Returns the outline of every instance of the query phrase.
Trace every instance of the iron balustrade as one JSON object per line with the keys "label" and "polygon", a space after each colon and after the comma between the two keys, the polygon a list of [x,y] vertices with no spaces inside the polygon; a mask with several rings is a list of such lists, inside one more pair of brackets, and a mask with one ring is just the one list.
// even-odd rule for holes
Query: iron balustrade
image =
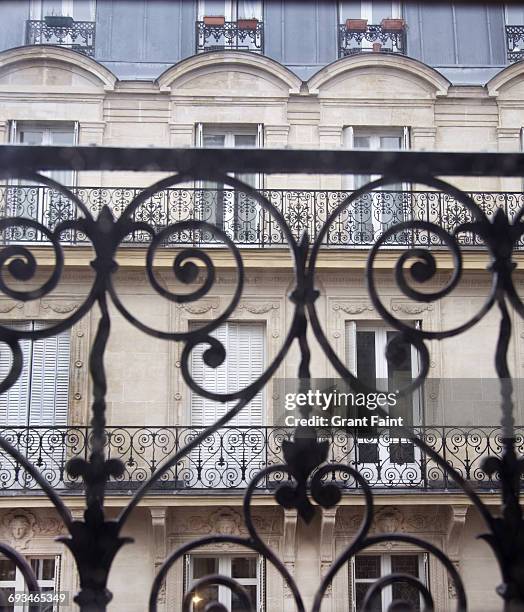
{"label": "iron balustrade", "polygon": [[248,22],[254,21],[252,24],[242,25],[241,20],[237,21],[225,21],[221,24],[215,25],[208,24],[204,21],[196,21],[196,53],[222,50],[244,50],[260,54],[264,54],[264,26],[263,22],[256,20],[244,20]]}
{"label": "iron balustrade", "polygon": [[349,29],[345,23],[338,26],[338,49],[340,58],[368,51],[402,54],[406,54],[406,35],[405,28],[397,31],[386,30],[380,25],[367,25],[366,29]]}
{"label": "iron balustrade", "polygon": [[506,49],[508,62],[515,62],[524,59],[524,25],[508,25],[505,27],[506,35]]}
{"label": "iron balustrade", "polygon": [[[172,224],[196,218],[215,225],[226,233],[237,245],[261,248],[286,245],[285,234],[273,216],[245,193],[229,189],[171,189],[158,191],[137,209],[133,219],[150,224],[158,231]],[[367,192],[338,216],[326,235],[324,245],[335,247],[370,247],[391,225],[413,220],[437,223],[449,232],[473,219],[469,210],[449,194],[436,191],[384,191]],[[268,189],[259,191],[284,217],[296,240],[306,231],[314,240],[331,214],[353,192],[338,190],[292,190]],[[76,209],[72,201],[57,191],[43,185],[27,186],[0,187],[0,216],[20,216],[35,219],[50,229],[75,217]],[[117,217],[143,189],[123,187],[69,187],[83,202],[95,218],[106,205]],[[500,208],[512,220],[524,204],[524,194],[520,192],[470,192],[469,195],[490,218]],[[444,246],[440,237],[425,229],[409,228],[389,239],[389,244],[401,246]],[[163,245],[205,244],[210,247],[223,245],[223,241],[211,231],[197,233],[187,230],[172,235]],[[0,239],[10,243],[23,242],[50,243],[45,235],[34,228],[18,226],[0,232]],[[483,245],[482,237],[472,233],[464,233],[457,237],[462,246],[478,247]],[[88,238],[80,232],[65,230],[61,241],[71,244],[85,244]],[[148,233],[137,231],[126,237],[125,244],[136,245],[149,243]]]}
{"label": "iron balustrade", "polygon": [[[81,53],[90,57],[94,57],[95,47],[95,33],[96,23],[88,21],[76,21],[71,18],[63,17],[52,17],[57,20],[58,25],[49,20],[52,18],[41,20],[26,20],[26,34],[25,45],[40,45],[45,44],[65,47]],[[63,20],[62,25],[60,25],[60,20]]]}
{"label": "iron balustrade", "polygon": [[[284,464],[283,441],[293,439],[294,429],[277,426],[227,426],[212,432],[194,451],[171,467],[156,484],[155,490],[193,491],[215,489],[220,490],[245,488],[262,468]],[[347,464],[359,470],[374,489],[456,490],[457,486],[442,468],[423,453],[418,453],[410,440],[396,438],[394,431],[360,434],[355,430],[320,428],[317,435],[329,444],[327,463]],[[204,431],[204,427],[182,426],[107,426],[104,451],[107,458],[121,460],[124,466],[123,475],[108,482],[108,491],[125,493],[136,488],[154,474],[159,465]],[[73,458],[87,459],[92,449],[91,429],[86,426],[50,427],[18,427],[2,426],[2,436],[32,462],[53,487],[79,493],[83,486],[79,479],[67,475],[66,462]],[[442,456],[473,486],[487,492],[500,489],[498,477],[486,474],[481,467],[482,460],[489,455],[499,456],[502,450],[501,429],[497,426],[425,426],[414,428],[414,433]],[[14,458],[0,450],[0,491],[36,490],[39,486]],[[273,489],[289,476],[283,472],[278,472],[257,483],[257,489]],[[346,477],[337,482],[344,488],[360,488],[355,478]],[[517,430],[517,446],[520,452],[524,452],[524,427]],[[334,474],[328,474],[325,479],[336,478]]]}

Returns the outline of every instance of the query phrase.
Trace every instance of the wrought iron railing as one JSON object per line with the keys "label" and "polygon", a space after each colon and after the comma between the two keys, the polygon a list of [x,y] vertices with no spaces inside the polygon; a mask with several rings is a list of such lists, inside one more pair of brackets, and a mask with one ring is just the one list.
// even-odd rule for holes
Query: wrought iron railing
{"label": "wrought iron railing", "polygon": [[344,57],[360,53],[364,51],[406,54],[406,35],[405,28],[395,31],[386,30],[380,25],[367,25],[365,29],[351,29],[347,23],[339,24],[338,33],[338,45],[339,57]]}
{"label": "wrought iron railing", "polygon": [[[85,233],[92,246],[93,280],[81,305],[44,329],[21,330],[0,323],[0,340],[12,355],[10,371],[0,383],[1,394],[13,387],[24,368],[22,341],[49,338],[70,329],[83,317],[99,316],[89,355],[92,398],[88,455],[72,457],[64,467],[69,478],[84,482],[85,508],[82,519],[74,516],[66,501],[40,471],[37,457],[28,458],[0,433],[0,448],[30,475],[54,507],[68,535],[58,539],[68,547],[78,569],[80,589],[74,600],[82,612],[105,612],[112,598],[108,585],[112,564],[123,545],[133,542],[122,535],[134,511],[177,465],[187,464],[203,449],[209,436],[219,435],[273,379],[292,350],[297,349],[287,366],[298,362],[296,376],[301,393],[312,388],[311,339],[340,377],[357,392],[378,394],[341,360],[321,321],[326,306],[319,277],[319,258],[331,226],[366,193],[396,184],[419,184],[448,194],[467,209],[473,220],[448,231],[439,221],[407,220],[388,227],[369,251],[365,273],[367,296],[377,316],[398,333],[389,340],[385,356],[394,367],[404,364],[407,344],[418,354],[418,375],[398,392],[406,396],[422,387],[429,374],[435,343],[457,338],[452,350],[472,353],[460,344],[472,341],[463,333],[476,327],[484,344],[488,343],[499,385],[500,432],[477,467],[495,481],[500,474],[499,503],[488,502],[464,475],[462,459],[455,466],[448,458],[449,443],[435,451],[432,440],[399,426],[394,432],[407,442],[389,449],[389,457],[415,465],[419,452],[465,495],[485,524],[481,537],[489,546],[500,571],[501,609],[515,611],[524,609],[524,523],[520,494],[524,463],[521,432],[516,429],[516,410],[509,349],[519,332],[524,312],[516,249],[524,233],[524,207],[510,219],[501,207],[490,217],[466,193],[437,177],[524,176],[524,154],[289,150],[176,149],[128,149],[85,147],[21,147],[0,145],[0,165],[3,179],[22,179],[52,187],[74,202],[82,214],[52,231],[37,221],[21,217],[0,218],[0,230],[26,226],[46,235],[54,250],[54,266],[43,263],[29,245],[6,245],[0,252],[0,292],[12,301],[40,301],[59,289],[65,267],[63,235],[66,231]],[[347,461],[332,463],[329,458],[330,442],[322,437],[322,431],[309,424],[314,402],[308,400],[299,410],[301,426],[295,428],[291,440],[282,440],[282,463],[263,468],[252,478],[244,492],[243,521],[247,534],[212,534],[174,546],[156,574],[149,594],[149,612],[159,611],[166,576],[185,555],[211,544],[241,547],[261,556],[289,588],[293,605],[299,612],[320,612],[333,580],[354,556],[380,544],[399,543],[432,555],[456,596],[453,608],[462,612],[468,608],[466,589],[453,559],[431,541],[405,532],[373,533],[375,474]],[[278,350],[257,379],[236,391],[212,391],[201,387],[191,375],[191,355],[196,346],[205,347],[201,357],[208,367],[217,368],[226,360],[227,347],[213,334],[240,306],[247,279],[243,254],[226,233],[197,218],[173,224],[161,230],[136,219],[140,207],[159,191],[183,185],[191,181],[215,181],[247,192],[284,229],[293,275],[286,310],[287,329]],[[118,518],[108,514],[105,497],[113,482],[126,474],[126,462],[107,454],[106,392],[108,388],[107,351],[115,310],[142,333],[180,346],[180,374],[191,392],[226,406],[224,414],[160,463],[154,472],[124,501]],[[171,235],[187,231],[214,232],[225,242],[236,268],[236,284],[224,309],[186,331],[158,329],[140,309],[127,310],[115,281],[118,247],[130,232],[146,232],[150,238],[144,265],[145,276],[159,299],[198,309],[215,288],[218,264],[206,249],[185,248],[174,254],[170,280],[159,276],[154,257]],[[356,481],[363,504],[363,517],[359,529],[345,530],[338,556],[321,574],[313,597],[304,598],[299,583],[278,551],[268,546],[253,515],[253,496],[261,483],[276,480],[279,473],[285,476],[273,495],[278,506],[296,511],[303,521],[301,532],[316,542],[322,511],[337,507],[346,491],[340,483]],[[484,291],[477,311],[462,307],[462,321],[434,318],[432,328],[412,326],[392,305],[390,281],[383,287],[382,249],[394,235],[415,230],[435,234],[446,248],[453,266],[452,274],[441,274],[441,261],[430,248],[408,247],[391,256],[390,271],[398,293],[423,310],[454,296],[465,275],[461,234],[470,233],[481,236],[491,283]],[[312,240],[305,232],[297,241],[288,222],[269,200],[229,173],[379,175],[383,178],[367,183],[341,203]],[[170,175],[141,192],[116,218],[107,206],[94,218],[81,199],[42,173],[54,170],[142,172],[153,169]],[[436,610],[435,599],[427,586],[412,575],[393,573],[376,580],[366,594],[362,609],[372,609],[372,600],[384,587],[408,581],[422,595],[425,610]],[[246,610],[254,610],[246,590],[233,578],[211,574],[195,582],[184,595],[182,609],[188,609],[197,588],[220,584],[236,592]],[[0,541],[0,552],[9,558],[23,575],[29,591],[39,591],[38,579],[21,552]],[[378,452],[372,441],[358,456],[373,464]],[[497,338],[483,331],[498,321]],[[405,602],[393,602],[391,608],[406,608]],[[346,287],[348,297],[353,295],[351,282]],[[388,416],[379,406],[375,414]]]}
{"label": "wrought iron railing", "polygon": [[[286,246],[284,231],[271,214],[245,193],[233,190],[175,188],[158,191],[139,207],[134,216],[135,220],[147,223],[159,230],[171,224],[194,218],[209,222],[225,232],[237,245],[255,247]],[[325,236],[324,245],[336,247],[370,247],[390,226],[406,221],[422,221],[436,223],[450,232],[473,219],[468,209],[450,195],[439,191],[377,191],[364,194],[353,205],[342,211]],[[269,189],[260,191],[285,218],[294,237],[298,239],[305,230],[314,239],[331,214],[351,192],[339,190],[289,190]],[[29,217],[36,220],[52,230],[61,222],[73,219],[77,210],[72,201],[60,193],[45,186],[20,186],[0,187],[0,215]],[[117,216],[143,190],[138,188],[72,187],[71,191],[83,201],[91,213],[96,217],[105,205]],[[500,208],[512,219],[524,204],[524,194],[520,192],[471,192],[470,196],[488,216],[492,217]],[[408,228],[389,239],[389,245],[443,246],[441,238],[423,228]],[[223,246],[223,241],[212,232],[194,233],[189,230],[170,235],[165,244],[200,244]],[[31,227],[19,226],[0,231],[0,238],[5,242],[49,242],[45,235]],[[458,238],[460,245],[475,247],[483,245],[482,237],[472,233],[463,233]],[[80,232],[66,230],[61,239],[72,244],[84,244],[88,239]],[[150,242],[147,233],[138,231],[130,234],[124,241],[129,245]]]}
{"label": "wrought iron railing", "polygon": [[76,21],[69,17],[56,17],[52,16],[41,20],[30,20],[26,21],[26,35],[25,44],[30,45],[38,45],[45,44],[65,47],[79,52],[90,57],[94,57],[95,45],[95,22],[85,21]]}
{"label": "wrought iron railing", "polygon": [[[260,470],[267,467],[284,464],[283,441],[293,439],[294,429],[275,426],[227,426],[212,432],[194,451],[171,467],[156,484],[155,491],[173,490],[189,492],[204,489],[227,490],[245,488]],[[344,464],[359,470],[374,489],[456,490],[457,486],[443,469],[407,440],[396,438],[393,430],[367,435],[350,429],[318,429],[319,438],[329,443],[327,463]],[[124,466],[122,475],[108,483],[108,490],[122,493],[133,490],[155,473],[158,466],[204,431],[204,427],[182,426],[108,426],[103,450],[107,458],[121,460]],[[87,459],[92,449],[91,433],[88,427],[8,427],[2,427],[2,436],[31,461],[53,487],[77,492],[84,487],[78,478],[72,478],[66,471],[66,462],[73,458]],[[427,426],[415,428],[415,434],[439,454],[473,486],[486,491],[499,489],[498,477],[486,474],[481,467],[482,460],[489,455],[499,456],[502,448],[501,429],[497,426]],[[14,458],[0,450],[0,491],[33,490],[39,486]],[[283,472],[276,472],[256,484],[258,489],[273,489],[289,476]],[[346,474],[338,483],[345,488],[360,488],[355,479]],[[516,440],[520,452],[524,451],[524,428],[519,428]],[[336,478],[335,473],[325,478]]]}
{"label": "wrought iron railing", "polygon": [[264,25],[262,21],[254,20],[240,20],[236,21],[224,21],[223,23],[211,24],[201,21],[196,21],[196,53],[221,50],[243,50],[261,54],[264,54]]}
{"label": "wrought iron railing", "polygon": [[505,27],[506,35],[506,49],[508,62],[515,62],[524,59],[524,25],[508,25]]}

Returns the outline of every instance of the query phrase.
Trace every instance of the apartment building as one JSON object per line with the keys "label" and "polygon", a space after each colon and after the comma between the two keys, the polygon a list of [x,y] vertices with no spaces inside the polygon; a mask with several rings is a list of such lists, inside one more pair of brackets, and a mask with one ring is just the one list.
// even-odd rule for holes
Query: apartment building
{"label": "apartment building", "polygon": [[[159,0],[5,0],[0,3],[0,140],[3,144],[135,147],[278,148],[520,152],[524,118],[524,4],[395,1]],[[107,456],[123,460],[126,472],[106,486],[107,516],[116,517],[143,482],[169,457],[232,407],[191,391],[183,380],[184,344],[151,337],[129,323],[129,315],[153,329],[172,332],[197,328],[218,317],[233,299],[239,274],[224,235],[240,249],[245,268],[245,286],[238,308],[214,333],[226,350],[226,360],[216,369],[204,363],[205,345],[196,345],[187,361],[192,380],[213,395],[245,388],[273,361],[285,340],[292,317],[293,262],[279,221],[239,188],[202,177],[160,189],[137,208],[133,218],[157,229],[194,217],[216,227],[167,235],[153,261],[158,286],[174,292],[173,255],[181,245],[193,244],[209,253],[217,269],[213,291],[195,302],[177,303],[163,299],[144,272],[150,236],[138,229],[122,240],[113,281],[122,307],[110,306],[111,335],[107,348]],[[123,534],[134,539],[118,553],[107,587],[114,594],[109,610],[145,611],[153,579],[166,557],[185,542],[212,534],[247,535],[241,504],[247,486],[261,468],[283,462],[282,442],[293,434],[278,421],[283,399],[270,383],[242,411],[164,474],[133,512]],[[451,231],[471,217],[455,196],[426,185],[398,182],[369,191],[332,221],[316,264],[317,312],[324,333],[340,360],[359,375],[373,381],[418,375],[418,353],[410,347],[395,369],[384,355],[393,331],[382,320],[369,297],[364,275],[370,246],[392,225],[412,218],[434,222]],[[329,460],[355,465],[374,489],[374,534],[392,532],[425,538],[447,554],[462,574],[471,610],[499,610],[503,602],[494,590],[501,577],[487,544],[475,538],[486,529],[468,497],[419,448],[387,431],[358,432],[328,431]],[[88,358],[100,314],[95,307],[69,329],[50,338],[22,341],[24,364],[19,380],[0,398],[1,434],[32,460],[80,520],[85,503],[82,482],[65,471],[67,459],[87,456],[92,395]],[[406,406],[404,417],[477,491],[482,500],[496,511],[500,503],[498,480],[482,472],[481,460],[501,450],[498,400],[492,386],[499,317],[493,312],[460,337],[430,344],[430,385]],[[338,507],[317,513],[309,524],[276,503],[273,491],[287,476],[278,473],[259,481],[253,501],[254,526],[296,579],[308,606],[333,560],[353,539],[364,514],[365,501],[355,481],[342,479],[344,494]],[[428,304],[409,300],[396,285],[393,272],[398,256],[410,246],[432,248],[440,270],[429,284],[434,291],[448,281],[454,264],[438,236],[410,229],[387,241],[377,276],[383,302],[400,319],[423,329],[451,329],[481,310],[492,283],[481,241],[469,234],[463,236],[463,278],[451,296]],[[13,458],[3,452],[0,459],[0,540],[25,553],[43,589],[76,593],[80,586],[71,553],[55,538],[66,533],[48,498]],[[269,561],[236,545],[221,543],[190,551],[174,564],[159,595],[159,611],[181,611],[183,598],[197,579],[216,572],[234,578],[247,589],[256,611],[294,611],[292,592]],[[390,541],[356,556],[339,571],[325,597],[322,611],[360,610],[368,588],[378,578],[394,571],[414,575],[430,588],[437,611],[456,610],[457,594],[444,566],[432,555],[408,543]],[[296,238],[306,231],[314,241],[330,214],[346,196],[378,175],[245,174],[234,177],[261,191],[282,214]],[[15,328],[34,332],[69,318],[86,301],[94,279],[92,247],[80,231],[64,231],[65,267],[59,286],[44,298],[23,302],[0,295],[1,321]],[[53,171],[45,175],[70,188],[96,217],[106,205],[116,218],[141,190],[165,176],[152,167],[149,172]],[[75,204],[56,190],[22,176],[6,179],[1,189],[2,216],[31,218],[51,229],[77,215]],[[450,180],[490,214],[501,206],[511,218],[524,203],[521,178],[473,177]],[[4,244],[28,247],[41,263],[39,281],[51,274],[54,256],[49,236],[27,223],[1,228]],[[191,607],[196,612],[216,598],[230,611],[244,609],[237,595],[222,584],[193,593]],[[421,596],[407,583],[384,587],[374,609],[382,611],[399,598],[422,610]],[[523,322],[514,319],[509,364],[516,379],[524,375]],[[8,558],[0,559],[0,592],[24,591],[23,575]],[[333,379],[334,370],[311,332],[312,376]],[[297,377],[299,354],[294,346],[277,372],[278,379]],[[10,367],[10,351],[0,351],[0,369],[5,377]],[[522,404],[516,401],[516,424],[522,425]],[[516,289],[524,283],[517,269]]]}

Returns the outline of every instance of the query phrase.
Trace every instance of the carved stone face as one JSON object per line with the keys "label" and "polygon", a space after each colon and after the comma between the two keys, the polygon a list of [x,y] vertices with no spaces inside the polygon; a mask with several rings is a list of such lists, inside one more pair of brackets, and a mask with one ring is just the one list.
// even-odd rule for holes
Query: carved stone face
{"label": "carved stone face", "polygon": [[21,515],[16,515],[11,522],[10,529],[11,533],[15,539],[19,540],[24,538],[28,534],[30,526],[29,520],[25,516]]}
{"label": "carved stone face", "polygon": [[233,534],[237,532],[237,527],[233,517],[228,514],[222,514],[217,518],[216,525],[216,531],[222,535],[226,535]]}

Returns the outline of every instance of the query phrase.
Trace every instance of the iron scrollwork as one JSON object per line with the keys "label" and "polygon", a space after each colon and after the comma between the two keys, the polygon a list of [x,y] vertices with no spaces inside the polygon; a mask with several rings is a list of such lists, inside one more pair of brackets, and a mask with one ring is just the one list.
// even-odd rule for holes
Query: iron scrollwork
{"label": "iron scrollwork", "polygon": [[[490,477],[498,472],[501,484],[502,514],[496,518],[461,471],[448,463],[426,437],[407,431],[402,433],[469,497],[484,520],[488,531],[484,538],[492,548],[504,578],[499,590],[507,609],[518,610],[524,606],[524,531],[519,496],[523,462],[516,452],[511,380],[507,360],[511,326],[508,305],[524,317],[524,306],[514,286],[512,254],[524,234],[524,207],[510,220],[501,208],[490,218],[470,196],[434,176],[424,154],[419,154],[416,171],[401,170],[368,184],[343,199],[329,216],[312,243],[306,232],[297,239],[281,211],[263,194],[222,172],[184,167],[180,174],[162,180],[135,196],[118,217],[105,205],[96,218],[76,193],[48,178],[29,171],[18,177],[6,170],[6,176],[39,183],[65,196],[77,212],[50,229],[39,221],[17,216],[0,220],[0,231],[6,233],[17,227],[30,228],[49,242],[56,262],[52,271],[41,270],[29,243],[8,243],[0,253],[0,290],[11,299],[26,302],[44,297],[57,287],[65,266],[61,237],[75,232],[84,236],[94,249],[94,280],[82,305],[61,321],[44,329],[21,331],[0,324],[0,339],[12,353],[12,369],[0,385],[0,393],[12,387],[23,367],[20,340],[44,338],[68,329],[96,305],[101,313],[88,364],[94,388],[88,452],[67,462],[66,472],[73,481],[83,480],[87,505],[82,520],[75,520],[60,496],[35,465],[4,435],[0,435],[0,446],[43,490],[60,514],[69,535],[59,538],[73,554],[80,577],[80,591],[75,600],[83,612],[104,611],[112,597],[106,586],[114,556],[132,540],[121,536],[122,529],[142,498],[181,461],[232,420],[271,380],[295,341],[301,356],[297,376],[305,389],[311,379],[308,326],[340,377],[357,389],[369,389],[342,362],[327,339],[317,312],[316,264],[327,234],[340,216],[353,209],[356,201],[378,188],[400,182],[423,183],[451,197],[467,211],[467,220],[450,232],[430,220],[402,220],[387,227],[369,253],[366,277],[370,299],[383,320],[400,333],[388,344],[386,357],[393,362],[401,357],[400,340],[416,348],[421,364],[419,375],[401,391],[407,396],[423,384],[429,369],[428,341],[451,339],[476,325],[496,306],[500,313],[499,337],[495,352],[495,365],[500,382],[502,425],[500,457],[486,457],[482,468]],[[190,357],[196,345],[206,345],[202,360],[210,367],[218,367],[227,356],[223,344],[211,335],[238,308],[245,281],[242,254],[232,238],[220,228],[200,219],[180,220],[159,229],[140,218],[140,207],[161,191],[194,179],[227,184],[244,194],[271,218],[284,238],[294,266],[294,287],[288,296],[294,308],[291,323],[279,350],[259,378],[237,392],[213,393],[197,383],[191,374]],[[122,478],[127,468],[121,459],[109,458],[106,451],[110,430],[106,425],[106,394],[105,351],[111,328],[109,299],[128,322],[150,336],[182,344],[181,373],[191,392],[234,406],[211,426],[198,431],[170,453],[141,484],[116,520],[106,517],[104,500],[110,481]],[[329,584],[347,561],[361,551],[386,541],[403,542],[433,555],[444,566],[455,585],[457,610],[467,609],[466,592],[456,568],[441,550],[417,537],[397,534],[370,535],[373,514],[373,492],[361,470],[344,462],[328,461],[329,443],[320,431],[311,427],[299,427],[292,437],[281,440],[283,462],[264,466],[248,483],[244,499],[244,516],[248,537],[212,536],[183,545],[168,556],[154,580],[149,602],[151,612],[156,611],[158,594],[170,568],[183,555],[208,544],[225,542],[247,548],[263,556],[287,582],[298,611],[306,609],[296,582],[285,565],[262,540],[252,519],[251,502],[256,489],[277,474],[281,481],[274,494],[278,505],[293,509],[308,524],[319,510],[337,506],[344,492],[339,482],[354,480],[365,499],[365,515],[354,538],[323,577],[311,609],[318,612]],[[207,295],[217,279],[212,257],[199,246],[188,247],[184,240],[172,263],[173,280],[190,291],[169,290],[156,278],[154,260],[159,248],[167,242],[177,244],[177,237],[212,233],[228,250],[236,266],[236,283],[229,304],[214,319],[188,331],[163,331],[147,325],[125,307],[112,280],[118,268],[117,251],[130,235],[138,233],[149,237],[144,266],[150,286],[162,298],[178,304],[196,301]],[[454,267],[451,277],[440,290],[424,291],[420,288],[437,277],[437,259],[429,246],[409,246],[398,257],[393,272],[402,295],[419,303],[435,302],[452,293],[464,272],[460,234],[473,234],[490,256],[491,288],[480,311],[464,323],[450,330],[415,329],[400,319],[383,304],[376,281],[375,264],[380,251],[397,234],[416,230],[435,236],[450,252]],[[363,604],[369,610],[375,593],[395,582],[408,583],[419,591],[426,611],[435,609],[431,593],[419,580],[404,574],[393,574],[376,581]],[[245,590],[230,578],[212,575],[204,578],[193,587],[220,584],[234,591],[247,607],[253,608]],[[38,591],[35,576],[21,554],[2,546],[0,551],[15,561],[32,590]],[[191,590],[184,596],[183,609],[189,611]],[[340,479],[328,478],[338,472]]]}

